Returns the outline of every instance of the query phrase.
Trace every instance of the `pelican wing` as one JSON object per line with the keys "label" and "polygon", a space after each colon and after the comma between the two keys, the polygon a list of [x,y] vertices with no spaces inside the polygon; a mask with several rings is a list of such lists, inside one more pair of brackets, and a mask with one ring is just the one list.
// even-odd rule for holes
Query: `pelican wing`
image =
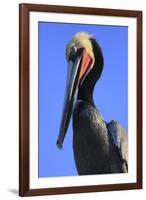
{"label": "pelican wing", "polygon": [[110,134],[114,145],[117,147],[118,147],[121,158],[124,162],[126,169],[127,172],[128,168],[128,137],[125,130],[121,125],[121,124],[113,120],[108,124],[109,135]]}

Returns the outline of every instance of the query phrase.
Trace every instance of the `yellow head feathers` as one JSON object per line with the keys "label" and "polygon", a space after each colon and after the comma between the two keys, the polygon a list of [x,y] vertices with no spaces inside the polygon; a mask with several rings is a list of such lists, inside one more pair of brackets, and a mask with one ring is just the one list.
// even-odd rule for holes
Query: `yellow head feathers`
{"label": "yellow head feathers", "polygon": [[68,61],[69,59],[69,55],[70,49],[74,46],[76,46],[78,48],[84,48],[88,54],[93,60],[94,58],[93,50],[92,48],[92,44],[90,40],[90,38],[91,38],[93,37],[89,34],[84,32],[77,32],[79,33],[75,34],[67,46],[66,51],[66,57]]}

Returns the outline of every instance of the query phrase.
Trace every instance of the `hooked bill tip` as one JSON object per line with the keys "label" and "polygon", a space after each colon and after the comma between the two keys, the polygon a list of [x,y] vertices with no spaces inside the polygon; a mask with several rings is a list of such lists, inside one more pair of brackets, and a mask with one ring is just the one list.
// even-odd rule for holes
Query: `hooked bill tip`
{"label": "hooked bill tip", "polygon": [[59,141],[57,139],[56,146],[60,149],[62,149],[63,145],[59,143]]}

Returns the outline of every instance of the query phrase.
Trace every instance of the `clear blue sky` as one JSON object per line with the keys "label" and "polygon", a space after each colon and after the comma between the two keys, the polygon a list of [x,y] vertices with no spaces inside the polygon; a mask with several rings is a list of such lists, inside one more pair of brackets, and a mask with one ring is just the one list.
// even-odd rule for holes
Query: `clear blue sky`
{"label": "clear blue sky", "polygon": [[119,121],[126,130],[128,129],[128,90],[127,92],[128,82],[128,27],[112,26],[85,25],[71,24],[53,23],[39,22],[39,164],[39,177],[68,176],[77,175],[77,173],[74,161],[72,145],[72,138],[73,134],[72,127],[72,121],[71,121],[64,143],[63,149],[59,150],[56,146],[56,141],[58,136],[65,90],[67,66],[65,54],[66,45],[75,33],[82,31],[92,33],[102,48],[104,59],[104,69],[101,78],[97,83],[94,92],[94,100],[97,107],[107,122],[111,121],[113,119]]}

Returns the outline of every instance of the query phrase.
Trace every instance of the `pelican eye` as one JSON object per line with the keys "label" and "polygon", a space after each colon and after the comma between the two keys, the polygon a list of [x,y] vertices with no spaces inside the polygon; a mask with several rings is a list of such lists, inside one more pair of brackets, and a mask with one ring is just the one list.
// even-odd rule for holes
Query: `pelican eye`
{"label": "pelican eye", "polygon": [[76,55],[77,51],[77,47],[75,45],[71,47],[69,52],[69,56],[73,56]]}
{"label": "pelican eye", "polygon": [[75,61],[77,54],[77,48],[72,47],[70,50],[69,56],[69,60],[74,61]]}
{"label": "pelican eye", "polygon": [[72,46],[70,49],[69,54],[69,60],[70,60],[74,62],[75,61],[77,56],[80,56],[83,50],[83,48],[77,48],[76,46]]}

